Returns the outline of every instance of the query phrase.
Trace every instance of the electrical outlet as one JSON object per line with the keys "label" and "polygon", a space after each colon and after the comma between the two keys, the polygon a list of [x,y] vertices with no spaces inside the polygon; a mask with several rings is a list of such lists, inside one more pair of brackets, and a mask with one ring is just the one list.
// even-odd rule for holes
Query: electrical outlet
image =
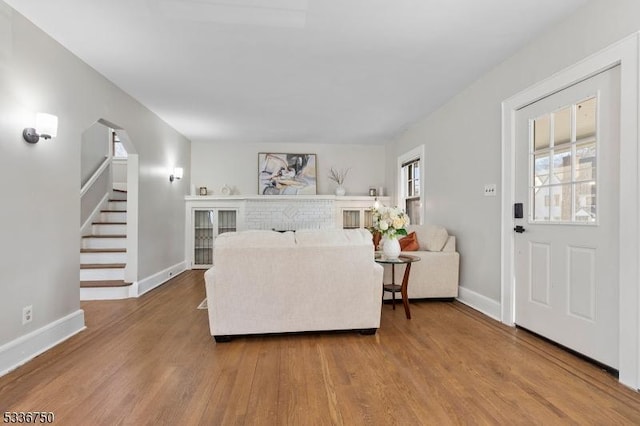
{"label": "electrical outlet", "polygon": [[496,196],[497,194],[497,188],[496,184],[485,184],[484,189],[484,195],[487,196]]}
{"label": "electrical outlet", "polygon": [[33,311],[32,304],[28,306],[24,307],[22,311],[22,324],[24,325],[31,322],[32,320],[33,315]]}

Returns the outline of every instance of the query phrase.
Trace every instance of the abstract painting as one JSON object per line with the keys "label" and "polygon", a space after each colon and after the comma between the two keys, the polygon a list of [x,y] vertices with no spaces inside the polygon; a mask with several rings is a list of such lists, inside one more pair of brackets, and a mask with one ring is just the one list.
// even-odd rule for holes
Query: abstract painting
{"label": "abstract painting", "polygon": [[258,182],[260,195],[316,195],[316,154],[263,153],[258,153]]}

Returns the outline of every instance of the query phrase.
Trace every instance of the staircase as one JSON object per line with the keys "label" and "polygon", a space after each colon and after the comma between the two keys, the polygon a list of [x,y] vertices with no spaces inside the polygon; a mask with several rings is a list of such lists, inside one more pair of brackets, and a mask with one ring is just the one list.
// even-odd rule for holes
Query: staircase
{"label": "staircase", "polygon": [[125,282],[125,270],[127,259],[127,238],[126,234],[127,208],[126,191],[120,191],[114,190],[105,209],[101,210],[98,219],[92,222],[91,234],[82,236],[80,255],[80,276],[81,300],[105,299],[110,298],[116,299],[128,297],[130,283]]}

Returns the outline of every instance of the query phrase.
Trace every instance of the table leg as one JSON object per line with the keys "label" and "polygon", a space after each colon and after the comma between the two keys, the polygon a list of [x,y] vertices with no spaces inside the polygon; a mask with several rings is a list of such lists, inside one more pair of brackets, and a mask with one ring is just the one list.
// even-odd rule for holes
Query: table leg
{"label": "table leg", "polygon": [[407,263],[406,266],[403,278],[401,289],[402,298],[406,316],[407,319],[411,319],[411,315],[409,306],[408,293],[408,283],[410,272],[411,267],[411,263]]}
{"label": "table leg", "polygon": [[[392,269],[392,281],[391,279],[392,286],[392,290],[395,283],[395,264],[393,264],[391,265]],[[395,291],[392,291],[392,307],[394,311],[395,309]]]}

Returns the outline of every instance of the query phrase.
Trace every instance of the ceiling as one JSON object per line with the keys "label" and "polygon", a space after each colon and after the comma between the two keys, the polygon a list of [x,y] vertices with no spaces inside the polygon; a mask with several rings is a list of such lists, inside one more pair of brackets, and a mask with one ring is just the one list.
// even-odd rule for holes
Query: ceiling
{"label": "ceiling", "polygon": [[585,4],[585,0],[176,0],[4,0],[8,4],[193,141],[229,142],[384,143],[435,109],[558,20]]}

